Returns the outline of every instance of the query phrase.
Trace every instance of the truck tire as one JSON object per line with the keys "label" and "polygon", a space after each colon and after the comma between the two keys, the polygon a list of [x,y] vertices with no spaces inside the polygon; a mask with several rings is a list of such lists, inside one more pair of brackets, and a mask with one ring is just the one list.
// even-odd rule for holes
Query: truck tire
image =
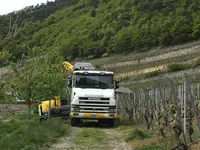
{"label": "truck tire", "polygon": [[70,112],[68,111],[62,111],[61,114],[63,120],[68,120]]}
{"label": "truck tire", "polygon": [[80,119],[78,118],[71,118],[71,126],[78,126],[76,125],[80,124]]}

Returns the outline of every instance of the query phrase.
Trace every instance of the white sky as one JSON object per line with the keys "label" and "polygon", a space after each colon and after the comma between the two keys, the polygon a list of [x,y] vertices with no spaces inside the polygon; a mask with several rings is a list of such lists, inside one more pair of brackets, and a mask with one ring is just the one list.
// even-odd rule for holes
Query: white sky
{"label": "white sky", "polygon": [[[43,3],[45,3],[48,1],[46,0],[0,0],[0,15],[6,14],[11,12],[14,11],[22,9],[26,7],[27,6],[35,5]],[[50,1],[54,1],[52,0],[47,0]]]}

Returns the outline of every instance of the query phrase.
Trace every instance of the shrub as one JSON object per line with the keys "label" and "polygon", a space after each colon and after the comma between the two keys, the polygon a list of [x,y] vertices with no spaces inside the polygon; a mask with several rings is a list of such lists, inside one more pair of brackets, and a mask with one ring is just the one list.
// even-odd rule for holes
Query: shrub
{"label": "shrub", "polygon": [[185,64],[171,63],[173,64],[169,64],[167,68],[168,68],[168,72],[174,72],[183,70],[188,69],[192,67],[191,64]]}
{"label": "shrub", "polygon": [[49,142],[56,140],[56,139],[69,131],[68,126],[59,118],[51,118],[49,121],[39,122],[35,119],[31,120],[30,130],[31,131],[27,132],[26,127],[26,117],[22,116],[18,116],[20,117],[14,117],[14,119],[8,122],[2,123],[0,123],[0,147],[3,149],[17,150],[20,149],[26,149],[28,150],[37,149],[43,145],[43,146]]}
{"label": "shrub", "polygon": [[154,70],[156,71],[149,72],[145,74],[145,78],[148,78],[156,76],[162,73],[161,70]]}
{"label": "shrub", "polygon": [[200,65],[200,57],[195,58],[192,62],[192,67],[194,68]]}
{"label": "shrub", "polygon": [[138,129],[137,129],[133,131],[132,131],[129,133],[127,135],[125,139],[126,142],[131,141],[135,139],[140,139],[140,140],[150,137],[149,134],[145,133],[145,132]]}

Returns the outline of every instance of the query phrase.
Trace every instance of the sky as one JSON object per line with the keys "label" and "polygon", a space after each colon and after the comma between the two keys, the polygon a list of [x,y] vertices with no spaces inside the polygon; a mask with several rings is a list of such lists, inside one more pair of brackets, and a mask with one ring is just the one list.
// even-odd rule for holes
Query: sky
{"label": "sky", "polygon": [[[45,3],[48,1],[46,0],[0,0],[0,15],[3,15],[9,13],[13,11],[19,10],[25,8],[27,6],[35,5],[43,3]],[[50,1],[54,1],[52,0],[47,0]]]}

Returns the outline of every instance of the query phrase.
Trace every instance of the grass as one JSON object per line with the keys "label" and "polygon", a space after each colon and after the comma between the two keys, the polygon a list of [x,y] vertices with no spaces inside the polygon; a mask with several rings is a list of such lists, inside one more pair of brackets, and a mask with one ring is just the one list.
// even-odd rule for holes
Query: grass
{"label": "grass", "polygon": [[26,127],[26,116],[24,115],[16,115],[12,120],[8,122],[0,123],[0,148],[2,149],[17,150],[21,149],[26,150],[32,150],[40,148],[41,146],[48,145],[48,143],[50,143],[54,141],[59,137],[69,132],[69,126],[64,123],[61,119],[57,118],[51,118],[49,121],[39,122],[35,119],[31,119],[30,128],[29,132],[27,132]]}
{"label": "grass", "polygon": [[125,138],[126,143],[127,142],[137,139],[143,140],[143,139],[151,137],[149,133],[148,135],[148,133],[143,131],[139,129],[136,129],[128,133],[126,137]]}
{"label": "grass", "polygon": [[79,128],[79,135],[74,139],[75,143],[80,144],[86,145],[95,144],[101,143],[104,139],[104,131],[103,133],[100,129],[96,128]]}
{"label": "grass", "polygon": [[157,76],[163,74],[175,72],[184,70],[196,68],[200,66],[200,57],[196,57],[196,58],[189,62],[185,63],[171,63],[167,65],[167,68],[163,69],[161,69],[145,73],[140,73],[136,75],[132,76],[128,76],[120,77],[118,79],[119,81],[124,82],[132,81],[141,80]]}
{"label": "grass", "polygon": [[161,70],[156,70],[151,72],[145,73],[145,78],[148,78],[156,76],[163,73],[162,72]]}
{"label": "grass", "polygon": [[141,63],[140,65],[136,64],[131,64],[123,66],[111,67],[109,67],[109,70],[113,71],[118,74],[118,73],[129,72],[137,70],[149,68],[157,66],[162,65],[168,64],[172,62],[178,63],[179,62],[184,62],[194,59],[197,54],[196,55],[192,54],[188,54],[187,56],[183,55],[185,56],[175,57],[169,58],[162,60],[153,61],[148,63]]}
{"label": "grass", "polygon": [[200,57],[196,57],[192,62],[192,67],[194,68],[200,66]]}
{"label": "grass", "polygon": [[175,63],[171,63],[173,64],[169,64],[167,68],[168,68],[168,72],[174,72],[183,70],[187,69],[191,69],[192,67],[192,65],[190,64],[185,64]]}
{"label": "grass", "polygon": [[174,138],[174,136],[169,133],[165,136],[167,137],[163,139],[163,138],[157,136],[157,128],[151,129],[153,130],[148,130],[145,128],[147,127],[142,124],[141,125],[137,124],[134,124],[130,125],[124,125],[120,126],[120,132],[125,135],[124,138],[124,139],[126,142],[137,150],[167,150],[175,146],[176,145],[176,141]]}
{"label": "grass", "polygon": [[197,131],[193,133],[192,138],[194,140],[200,139],[200,135],[199,135],[198,131]]}
{"label": "grass", "polygon": [[150,146],[145,146],[137,148],[135,149],[138,150],[163,150],[165,148],[163,146],[157,145],[148,145]]}

